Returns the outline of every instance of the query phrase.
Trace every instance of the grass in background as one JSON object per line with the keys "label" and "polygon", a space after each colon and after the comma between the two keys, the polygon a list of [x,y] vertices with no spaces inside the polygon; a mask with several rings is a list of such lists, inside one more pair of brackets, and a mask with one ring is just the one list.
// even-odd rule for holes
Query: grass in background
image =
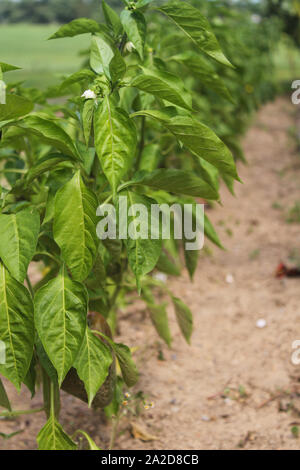
{"label": "grass in background", "polygon": [[7,76],[7,82],[25,80],[27,85],[42,88],[55,84],[58,75],[65,74],[69,74],[77,70],[81,65],[83,58],[78,56],[79,51],[89,48],[89,35],[84,35],[68,39],[60,39],[47,41],[48,37],[56,31],[59,26],[54,24],[46,25],[15,24],[13,25],[1,25],[0,32],[0,61],[19,66],[22,70],[14,72],[10,72]]}
{"label": "grass in background", "polygon": [[283,36],[282,40],[278,42],[277,50],[274,55],[274,60],[276,68],[276,81],[279,83],[284,83],[291,82],[296,79],[300,79],[300,54],[299,50],[292,42],[287,36]]}

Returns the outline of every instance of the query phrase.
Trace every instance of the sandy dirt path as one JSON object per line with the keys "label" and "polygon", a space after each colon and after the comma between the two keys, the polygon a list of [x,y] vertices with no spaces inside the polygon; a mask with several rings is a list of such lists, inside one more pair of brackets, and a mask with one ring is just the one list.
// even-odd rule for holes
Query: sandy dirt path
{"label": "sandy dirt path", "polygon": [[[232,197],[224,187],[222,191],[223,207],[216,206],[208,213],[228,251],[213,249],[211,256],[204,249],[193,285],[189,283],[187,275],[168,281],[169,287],[189,305],[194,314],[195,328],[191,346],[186,345],[178,330],[171,306],[169,310],[174,341],[171,351],[160,342],[148,318],[141,319],[141,312],[138,307],[129,309],[121,323],[121,335],[117,340],[139,348],[135,356],[141,370],[141,378],[136,390],[142,390],[156,406],[135,420],[149,433],[159,438],[148,443],[133,438],[129,430],[131,417],[121,424],[122,433],[117,439],[115,447],[119,449],[236,449],[240,447],[248,449],[300,449],[300,440],[292,436],[291,427],[300,423],[300,366],[296,367],[291,362],[292,342],[300,337],[300,279],[275,279],[274,272],[280,260],[286,261],[292,252],[300,255],[300,225],[285,223],[288,211],[300,197],[300,156],[290,135],[296,124],[296,109],[287,100],[279,99],[274,103],[268,104],[259,112],[243,143],[248,165],[239,165],[239,173],[244,183],[236,185],[236,198]],[[67,431],[72,432],[78,427],[91,433],[99,445],[106,446],[109,439],[109,426],[104,426],[100,413],[94,415],[76,400],[64,394],[62,420]],[[0,432],[25,431],[9,440],[0,440],[0,449],[36,448],[34,436],[44,422],[42,414],[10,421],[0,421]],[[14,402],[18,408],[41,405],[41,397],[38,393],[31,406],[26,395],[19,398],[15,393]],[[266,328],[258,329],[255,322],[261,318],[266,320]],[[274,395],[282,395],[260,407]],[[225,282],[229,274],[233,279],[232,283]],[[159,360],[159,350],[166,360]]]}

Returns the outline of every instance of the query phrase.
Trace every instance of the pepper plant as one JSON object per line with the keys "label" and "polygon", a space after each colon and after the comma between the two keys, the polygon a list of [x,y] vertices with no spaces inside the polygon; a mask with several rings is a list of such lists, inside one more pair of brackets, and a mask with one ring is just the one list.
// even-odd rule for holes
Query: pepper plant
{"label": "pepper plant", "polygon": [[[191,279],[198,263],[198,251],[185,251],[185,240],[162,240],[160,231],[156,239],[145,237],[124,238],[119,235],[130,225],[138,235],[140,218],[129,210],[136,203],[149,207],[155,203],[196,205],[199,200],[219,201],[219,179],[223,178],[231,189],[234,180],[238,180],[234,159],[229,149],[209,127],[201,122],[201,100],[199,94],[193,92],[194,78],[183,72],[180,64],[191,61],[203,70],[202,85],[223,96],[223,100],[232,99],[223,80],[214,70],[215,66],[234,76],[234,67],[223,52],[209,22],[199,9],[184,1],[157,4],[151,0],[124,1],[124,9],[119,16],[107,3],[102,2],[105,24],[82,18],[60,27],[50,40],[84,34],[91,34],[91,46],[83,68],[47,91],[28,89],[20,83],[7,83],[6,72],[17,68],[1,62],[0,115],[1,142],[0,153],[1,196],[0,237],[0,343],[3,350],[0,372],[19,390],[24,383],[34,396],[36,384],[42,382],[46,423],[37,436],[38,449],[76,449],[76,444],[59,423],[60,389],[64,390],[95,408],[107,408],[109,414],[117,407],[120,380],[116,380],[116,363],[128,388],[137,382],[138,373],[128,347],[113,340],[117,325],[117,306],[136,291],[141,297],[159,336],[170,346],[171,337],[165,303],[158,303],[155,293],[158,289],[171,298],[180,329],[189,343],[192,332],[192,315],[188,307],[168,289],[164,283],[152,275],[155,269],[174,276],[180,273],[181,252]],[[97,235],[99,207],[109,202],[118,209],[120,195],[126,199],[129,215],[126,222],[118,219],[117,238],[100,240]],[[184,53],[169,57],[163,47],[165,29],[181,39]],[[38,261],[44,265],[42,278],[32,286],[29,273],[30,261]],[[1,416],[15,414],[0,380],[0,405],[8,409]],[[205,235],[217,244],[221,244],[209,220],[205,215]],[[91,448],[96,446],[87,435]]]}

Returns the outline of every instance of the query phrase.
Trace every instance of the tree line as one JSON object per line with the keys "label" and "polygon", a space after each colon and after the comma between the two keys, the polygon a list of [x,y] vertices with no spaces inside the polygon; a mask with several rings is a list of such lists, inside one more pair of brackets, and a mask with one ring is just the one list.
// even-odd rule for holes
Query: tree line
{"label": "tree line", "polygon": [[[99,20],[101,15],[100,0],[69,0],[65,1],[59,0],[0,0],[0,23],[11,23],[26,22],[43,24],[55,22],[60,23],[65,23],[79,17],[87,17]],[[113,8],[117,9],[122,7],[122,0],[109,0],[109,5]]]}

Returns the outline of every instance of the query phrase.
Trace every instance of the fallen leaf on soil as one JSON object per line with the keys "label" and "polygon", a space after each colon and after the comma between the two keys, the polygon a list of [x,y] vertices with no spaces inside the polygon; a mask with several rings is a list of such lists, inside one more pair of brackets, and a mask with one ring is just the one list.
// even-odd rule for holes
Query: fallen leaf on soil
{"label": "fallen leaf on soil", "polygon": [[138,424],[133,422],[131,424],[131,428],[132,434],[135,439],[139,439],[145,442],[157,440],[159,439],[158,437],[150,434],[142,427]]}

